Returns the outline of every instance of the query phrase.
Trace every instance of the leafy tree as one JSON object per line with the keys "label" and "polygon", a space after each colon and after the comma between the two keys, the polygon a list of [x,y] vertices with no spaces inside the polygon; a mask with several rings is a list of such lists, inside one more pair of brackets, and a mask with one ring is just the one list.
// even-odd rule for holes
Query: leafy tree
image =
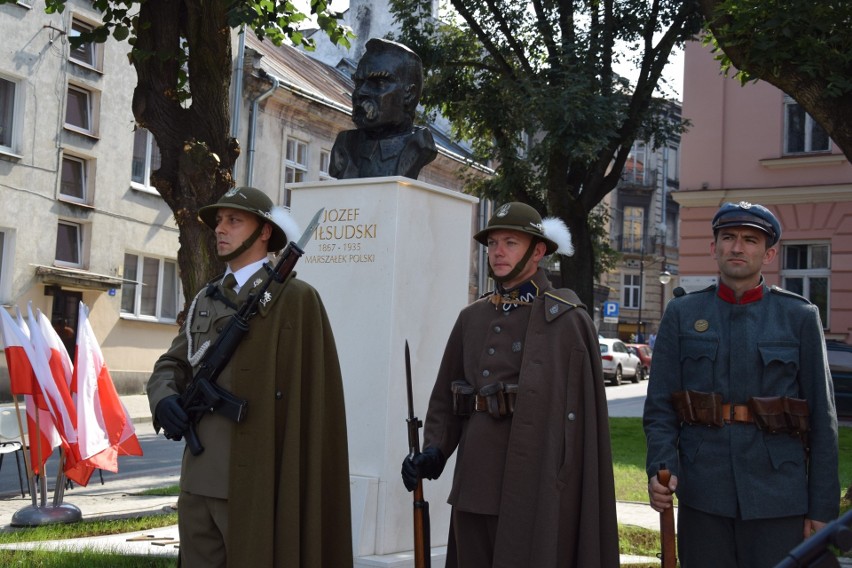
{"label": "leafy tree", "polygon": [[737,77],[744,83],[751,80],[764,80],[791,96],[818,122],[852,163],[852,2],[843,0],[699,0],[711,34],[708,41],[716,47],[718,57],[725,73],[735,67]]}
{"label": "leafy tree", "polygon": [[[502,0],[451,0],[453,21],[442,21],[429,17],[432,0],[392,0],[391,8],[402,30],[396,38],[422,56],[427,77],[421,102],[431,111],[439,111],[452,122],[456,135],[474,141],[477,157],[497,163],[497,175],[490,180],[468,182],[469,190],[497,201],[518,200],[531,204],[542,213],[562,218],[572,231],[576,254],[560,260],[563,282],[572,287],[587,305],[592,307],[596,257],[593,246],[594,217],[589,224],[593,208],[618,184],[625,161],[636,138],[660,142],[683,126],[667,120],[663,101],[653,96],[672,50],[699,31],[701,22],[696,1],[688,0],[576,0],[563,2]],[[632,87],[613,70],[620,57],[636,66],[638,75]]]}
{"label": "leafy tree", "polygon": [[[232,62],[231,29],[242,26],[280,45],[287,37],[295,44],[311,48],[314,44],[299,31],[298,25],[308,17],[287,1],[259,0],[93,0],[92,7],[102,13],[102,25],[89,33],[69,39],[73,47],[90,41],[105,42],[109,37],[130,43],[129,58],[137,73],[137,83],[133,97],[133,112],[137,125],[148,129],[155,138],[162,156],[161,167],[151,175],[151,181],[173,212],[179,231],[178,261],[185,298],[192,298],[197,290],[222,268],[215,255],[215,241],[210,230],[196,220],[198,209],[219,199],[233,184],[232,167],[240,152],[239,142],[230,136],[229,96]],[[339,24],[328,0],[310,0],[310,11],[319,27],[327,33],[333,42],[347,45],[352,33]],[[67,0],[46,0],[46,12],[64,12]]]}

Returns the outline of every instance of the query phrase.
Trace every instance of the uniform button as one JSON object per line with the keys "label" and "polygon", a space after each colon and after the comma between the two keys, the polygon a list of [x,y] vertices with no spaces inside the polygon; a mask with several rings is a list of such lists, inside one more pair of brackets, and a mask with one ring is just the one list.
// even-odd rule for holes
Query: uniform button
{"label": "uniform button", "polygon": [[495,327],[494,325],[494,330],[496,333],[500,333],[502,331],[502,327],[500,325],[496,325]]}
{"label": "uniform button", "polygon": [[275,396],[276,400],[279,400],[283,398],[283,395],[281,391],[276,391]]}
{"label": "uniform button", "polygon": [[488,349],[487,352],[490,355],[494,355],[495,351],[496,350],[492,347]]}
{"label": "uniform button", "polygon": [[574,421],[576,418],[576,416],[574,412],[569,412],[567,417],[569,421]]}
{"label": "uniform button", "polygon": [[482,372],[482,376],[484,377],[488,377],[490,376],[490,372],[489,370],[485,370]]}

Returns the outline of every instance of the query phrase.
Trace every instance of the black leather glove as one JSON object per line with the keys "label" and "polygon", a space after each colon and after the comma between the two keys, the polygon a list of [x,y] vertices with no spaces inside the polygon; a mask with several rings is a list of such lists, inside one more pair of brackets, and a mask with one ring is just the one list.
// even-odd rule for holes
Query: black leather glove
{"label": "black leather glove", "polygon": [[434,447],[430,447],[417,454],[412,459],[407,455],[403,462],[401,473],[404,485],[408,491],[413,491],[417,485],[418,477],[432,480],[438,478],[441,474],[444,468],[446,460],[440,450]]}
{"label": "black leather glove", "polygon": [[157,405],[155,409],[155,416],[159,424],[163,429],[172,439],[179,440],[187,430],[189,426],[189,417],[180,405],[178,401],[179,395],[171,395],[161,400]]}

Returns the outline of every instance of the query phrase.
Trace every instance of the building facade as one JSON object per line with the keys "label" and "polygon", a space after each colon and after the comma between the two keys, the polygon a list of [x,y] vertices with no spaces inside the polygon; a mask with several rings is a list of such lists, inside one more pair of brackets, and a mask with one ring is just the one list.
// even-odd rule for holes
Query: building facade
{"label": "building facade", "polygon": [[779,217],[783,231],[776,260],[763,270],[767,282],[803,295],[819,306],[826,338],[852,343],[852,166],[820,126],[792,99],[764,81],[741,86],[735,79],[723,77],[709,49],[694,41],[686,46],[683,113],[693,124],[683,137],[681,184],[673,198],[680,204],[681,218],[680,260],[680,285],[688,291],[702,288],[717,281],[717,267],[710,255],[711,219],[721,203],[746,201],[765,205]]}
{"label": "building facade", "polygon": [[[15,305],[25,311],[29,303],[54,321],[76,329],[79,301],[89,305],[91,322],[119,392],[141,392],[156,358],[165,350],[177,332],[176,318],[184,305],[177,266],[178,232],[171,211],[148,181],[160,157],[152,134],[136,126],[130,107],[137,74],[127,60],[128,44],[109,41],[72,50],[67,37],[99,25],[99,15],[87,1],[71,0],[62,14],[46,14],[42,4],[22,2],[0,5],[0,32],[4,37],[0,69],[0,211],[0,304],[14,314]],[[289,47],[279,48],[233,31],[232,134],[240,140],[243,152],[234,169],[237,183],[259,186],[278,204],[288,204],[287,183],[325,179],[330,151],[338,131],[353,128],[350,117],[352,83],[348,76]],[[440,156],[420,173],[421,181],[455,190],[462,188],[460,173],[473,167],[461,150],[439,131],[435,134]],[[9,395],[4,359],[0,364],[0,399]]]}
{"label": "building facade", "polygon": [[[600,283],[605,291],[607,304],[617,306],[617,317],[606,313],[606,307],[596,306],[595,319],[601,334],[607,337],[616,337],[629,342],[647,342],[649,336],[656,331],[679,270],[678,234],[679,230],[679,206],[672,197],[673,192],[679,190],[680,136],[673,136],[667,141],[639,140],[634,142],[618,186],[601,205],[609,217],[610,246],[621,255],[614,269],[600,277]],[[680,105],[671,102],[666,107],[672,121],[679,122],[681,118]]]}

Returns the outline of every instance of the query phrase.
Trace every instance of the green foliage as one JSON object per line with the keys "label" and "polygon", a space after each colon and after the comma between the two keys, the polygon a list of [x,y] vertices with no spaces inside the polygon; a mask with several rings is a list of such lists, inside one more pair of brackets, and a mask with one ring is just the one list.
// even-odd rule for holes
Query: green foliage
{"label": "green foliage", "polygon": [[[129,57],[131,62],[138,62],[155,56],[163,60],[175,59],[178,69],[174,96],[180,103],[192,98],[189,86],[188,61],[192,54],[186,38],[181,36],[179,49],[155,52],[141,48],[137,44],[136,39],[140,29],[150,27],[153,23],[140,17],[140,8],[144,0],[93,0],[92,7],[101,13],[102,25],[79,35],[68,38],[73,49],[89,42],[103,43],[111,36],[118,41],[127,40],[132,48]],[[290,1],[256,0],[241,0],[228,4],[224,25],[233,28],[244,26],[254,31],[260,39],[267,39],[279,46],[287,40],[294,45],[301,45],[310,50],[315,48],[314,39],[305,36],[299,25],[307,22],[309,15],[301,12]],[[310,15],[314,17],[318,27],[326,33],[334,43],[349,47],[349,40],[354,37],[350,29],[338,23],[340,14],[331,10],[330,2],[323,0],[310,0]],[[45,0],[45,12],[50,13],[63,13],[67,0]],[[200,2],[196,9],[206,10],[204,3]],[[194,3],[189,0],[182,0],[188,4]],[[1,4],[11,0],[0,0]],[[183,29],[181,34],[188,35]]]}
{"label": "green foliage", "polygon": [[[529,203],[543,213],[563,217],[576,237],[582,231],[593,233],[597,248],[579,248],[575,256],[587,258],[608,248],[599,240],[606,228],[590,213],[617,184],[628,152],[637,136],[658,141],[679,134],[685,125],[655,116],[662,103],[654,100],[653,93],[673,47],[684,42],[700,29],[701,21],[695,1],[663,0],[654,3],[632,0],[611,2],[537,2],[509,0],[450,0],[444,20],[431,17],[431,0],[390,0],[391,9],[402,31],[393,38],[409,46],[423,58],[425,78],[422,102],[428,112],[439,112],[452,123],[454,137],[470,141],[477,160],[495,165],[497,176],[467,185],[467,191],[500,202],[515,200]],[[618,61],[629,63],[640,71],[633,86],[613,71]],[[578,260],[575,266],[601,267],[612,261],[606,257],[597,262]],[[581,274],[589,279],[590,292],[592,274]]]}
{"label": "green foliage", "polygon": [[144,557],[127,556],[120,554],[110,554],[95,552],[59,552],[43,550],[30,551],[26,550],[0,550],[0,565],[7,567],[18,566],[32,568],[171,568],[177,566],[177,558],[148,556]]}
{"label": "green foliage", "polygon": [[[705,43],[712,45],[725,73],[734,72],[734,76],[744,83],[757,80],[764,74],[781,75],[788,69],[793,69],[809,78],[827,80],[826,97],[841,97],[852,92],[852,3],[842,0],[815,2],[811,0],[724,0],[716,3],[713,31],[705,37]],[[738,69],[734,69],[731,60],[721,48],[737,48],[744,58]]]}

